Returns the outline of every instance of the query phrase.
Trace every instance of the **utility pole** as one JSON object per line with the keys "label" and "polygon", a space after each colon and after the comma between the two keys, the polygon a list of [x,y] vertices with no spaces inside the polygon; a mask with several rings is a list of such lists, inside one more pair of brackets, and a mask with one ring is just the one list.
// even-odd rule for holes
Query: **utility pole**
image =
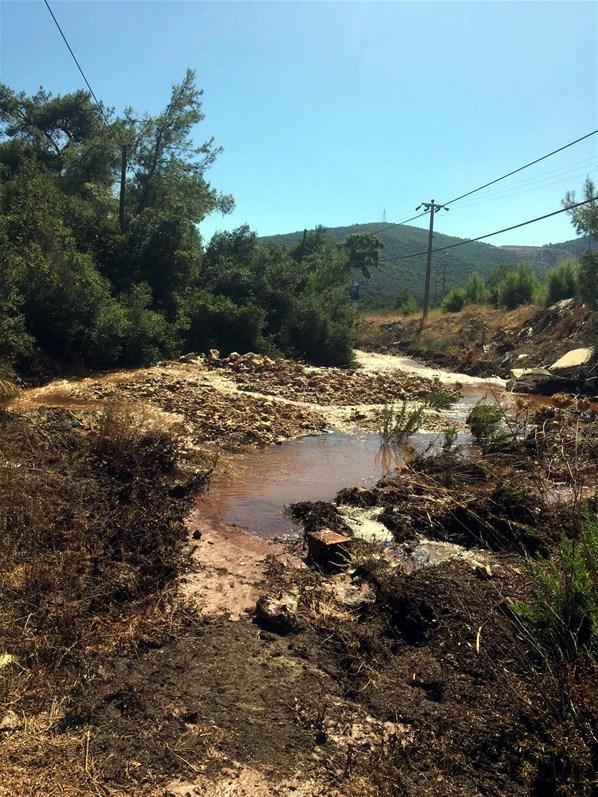
{"label": "utility pole", "polygon": [[432,247],[435,212],[442,209],[449,210],[446,206],[438,204],[432,199],[430,203],[423,203],[416,208],[416,212],[422,207],[426,208],[430,213],[427,258],[422,319],[421,324],[422,328],[424,327],[429,313],[431,272],[432,258]]}
{"label": "utility pole", "polygon": [[124,232],[125,228],[125,193],[126,181],[127,159],[127,144],[123,144],[121,150],[121,173],[120,186],[119,209],[119,220],[121,232]]}

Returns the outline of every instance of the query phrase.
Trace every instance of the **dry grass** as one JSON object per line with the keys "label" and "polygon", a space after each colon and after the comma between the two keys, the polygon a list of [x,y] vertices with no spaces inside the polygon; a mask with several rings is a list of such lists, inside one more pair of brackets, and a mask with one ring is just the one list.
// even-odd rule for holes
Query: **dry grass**
{"label": "dry grass", "polygon": [[[0,621],[0,703],[2,716],[10,716],[19,726],[4,735],[0,756],[3,775],[0,793],[36,795],[63,794],[122,794],[101,784],[93,763],[93,740],[79,727],[57,734],[54,729],[68,707],[72,713],[72,691],[87,678],[88,663],[94,656],[132,649],[148,640],[174,633],[177,621],[173,603],[175,578],[187,560],[183,545],[187,536],[183,521],[184,505],[172,492],[175,479],[180,488],[176,439],[148,425],[125,408],[113,406],[100,417],[96,432],[88,430],[76,415],[66,410],[42,410],[27,417],[5,412],[0,422],[0,553],[0,601],[3,609]],[[194,485],[199,479],[187,478]]]}

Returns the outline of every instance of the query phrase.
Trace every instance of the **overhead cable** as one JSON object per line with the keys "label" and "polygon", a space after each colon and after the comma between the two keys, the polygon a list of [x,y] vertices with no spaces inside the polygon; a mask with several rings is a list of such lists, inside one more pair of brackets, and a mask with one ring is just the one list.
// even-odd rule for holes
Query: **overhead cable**
{"label": "overhead cable", "polygon": [[[577,203],[526,221],[486,234],[434,249],[432,249],[432,254],[444,251],[465,245],[528,225],[562,213],[570,211],[598,200],[598,195],[590,199]],[[420,256],[428,254],[427,249],[419,252],[379,260],[381,264]]]}

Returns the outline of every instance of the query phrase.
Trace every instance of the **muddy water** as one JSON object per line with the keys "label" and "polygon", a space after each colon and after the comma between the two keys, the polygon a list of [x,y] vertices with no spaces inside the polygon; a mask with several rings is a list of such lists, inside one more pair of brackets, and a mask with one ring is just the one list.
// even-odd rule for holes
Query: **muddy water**
{"label": "muddy water", "polygon": [[[235,457],[230,471],[213,480],[208,491],[199,498],[197,504],[198,516],[211,525],[220,524],[239,527],[264,537],[271,537],[297,531],[286,510],[290,504],[300,501],[331,501],[342,488],[349,486],[372,486],[385,474],[406,463],[417,453],[439,446],[442,440],[442,434],[423,430],[411,437],[408,444],[399,448],[381,448],[379,435],[375,433],[348,434],[339,431],[289,441]],[[501,393],[498,385],[483,385],[479,383],[463,385],[462,400],[445,413],[447,427],[454,423],[463,423],[471,407],[481,400],[492,401]],[[457,442],[468,445],[468,435],[460,434]]]}
{"label": "muddy water", "polygon": [[[351,485],[371,485],[392,468],[404,462],[412,453],[410,449],[380,450],[380,437],[375,433],[357,437],[341,432],[332,433],[297,439],[236,457],[231,472],[212,481],[208,492],[198,500],[198,510],[205,520],[240,526],[260,535],[269,537],[293,531],[295,527],[285,512],[285,507],[292,503],[307,500],[332,500],[341,488]],[[416,448],[422,450],[438,436],[431,433],[417,436]]]}

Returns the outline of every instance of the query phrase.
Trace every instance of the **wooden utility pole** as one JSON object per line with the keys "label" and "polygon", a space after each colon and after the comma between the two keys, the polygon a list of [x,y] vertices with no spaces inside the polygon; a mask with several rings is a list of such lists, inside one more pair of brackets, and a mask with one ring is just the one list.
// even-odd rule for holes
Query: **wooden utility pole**
{"label": "wooden utility pole", "polygon": [[125,195],[126,181],[127,159],[127,145],[123,143],[121,150],[121,173],[120,186],[119,209],[119,218],[120,228],[124,233],[125,227]]}
{"label": "wooden utility pole", "polygon": [[430,203],[422,203],[422,205],[418,206],[417,210],[422,207],[426,208],[430,213],[428,241],[427,259],[424,294],[424,299],[421,326],[424,327],[429,313],[431,272],[432,258],[432,249],[434,222],[435,212],[442,209],[449,210],[445,206],[438,204],[432,199]]}

